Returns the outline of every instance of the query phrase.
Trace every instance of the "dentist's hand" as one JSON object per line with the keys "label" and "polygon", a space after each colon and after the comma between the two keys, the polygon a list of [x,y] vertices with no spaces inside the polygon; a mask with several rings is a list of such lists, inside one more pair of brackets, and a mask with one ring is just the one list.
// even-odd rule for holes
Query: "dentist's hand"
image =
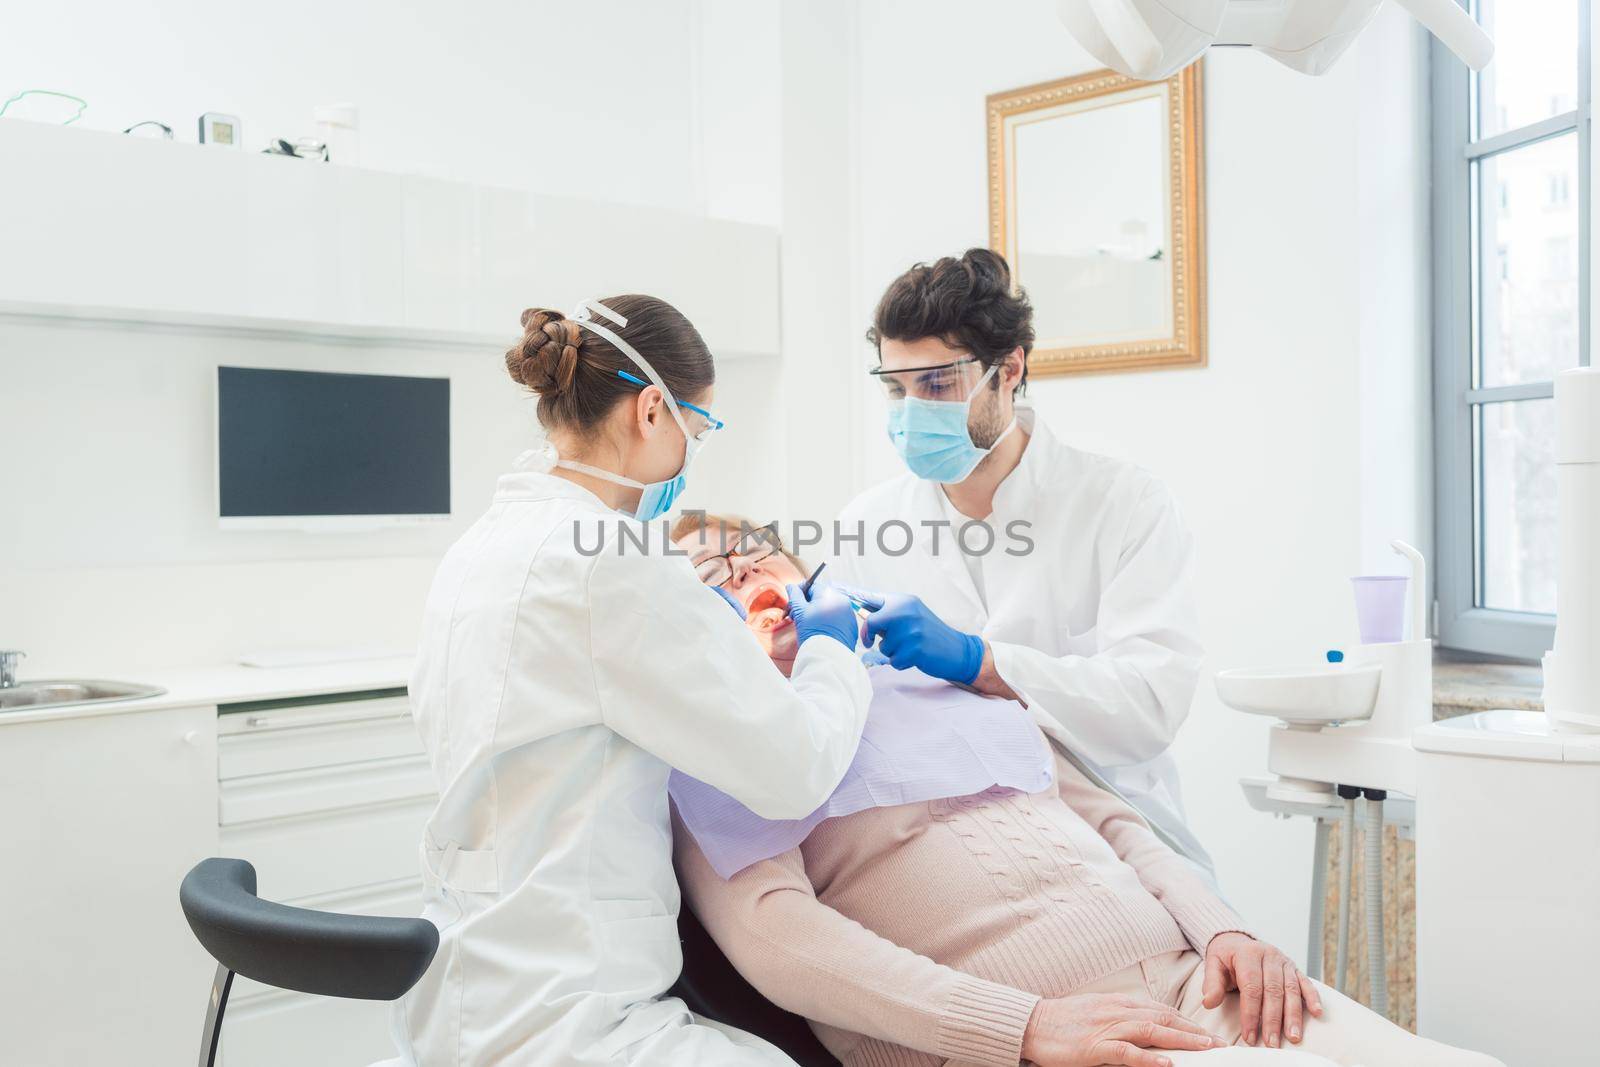
{"label": "dentist's hand", "polygon": [[838,588],[830,584],[814,584],[808,599],[800,584],[791,584],[786,587],[789,600],[789,614],[796,628],[798,641],[803,644],[811,636],[824,635],[836,639],[853,652],[856,648],[859,628],[852,603]]}
{"label": "dentist's hand", "polygon": [[1081,994],[1039,1001],[1028,1023],[1022,1045],[1023,1060],[1041,1067],[1099,1067],[1103,1065],[1129,1065],[1133,1067],[1170,1067],[1172,1060],[1153,1049],[1199,1051],[1227,1046],[1227,1042],[1163,1004],[1145,998],[1111,994]]}
{"label": "dentist's hand", "polygon": [[869,647],[875,642],[894,667],[902,670],[914,667],[933,677],[962,684],[971,684],[981,671],[984,655],[984,644],[981,638],[957,630],[945,623],[916,596],[900,594],[878,594],[850,588],[849,593],[869,612],[864,640]]}
{"label": "dentist's hand", "polygon": [[1284,1037],[1297,1044],[1302,1038],[1304,1011],[1320,1017],[1323,1008],[1317,988],[1279,949],[1239,932],[1226,932],[1212,938],[1206,949],[1202,1004],[1209,1009],[1221,1005],[1228,990],[1239,990],[1242,1040],[1246,1044],[1279,1048]]}

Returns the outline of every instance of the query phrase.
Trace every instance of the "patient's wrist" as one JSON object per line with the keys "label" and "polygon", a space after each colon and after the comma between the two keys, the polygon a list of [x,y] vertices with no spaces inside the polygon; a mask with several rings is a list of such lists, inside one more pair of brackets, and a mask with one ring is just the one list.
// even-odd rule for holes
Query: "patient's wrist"
{"label": "patient's wrist", "polygon": [[1034,1054],[1039,1051],[1037,1047],[1037,1032],[1041,1011],[1046,1002],[1042,997],[1034,1006],[1024,1030],[1021,1049],[1023,1061],[1031,1061],[1039,1058]]}
{"label": "patient's wrist", "polygon": [[975,635],[963,635],[967,645],[967,654],[965,658],[965,677],[953,679],[965,685],[970,685],[977,680],[982,671],[986,658],[987,647],[982,638]]}

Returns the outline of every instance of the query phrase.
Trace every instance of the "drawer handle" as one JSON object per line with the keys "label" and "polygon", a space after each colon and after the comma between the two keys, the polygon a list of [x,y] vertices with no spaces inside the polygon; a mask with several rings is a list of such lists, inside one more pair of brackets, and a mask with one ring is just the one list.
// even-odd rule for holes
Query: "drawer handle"
{"label": "drawer handle", "polygon": [[254,729],[284,729],[366,722],[376,722],[388,719],[408,719],[413,717],[408,709],[399,713],[392,713],[388,715],[354,715],[306,721],[300,720],[280,722],[269,716],[248,716],[245,721],[246,727]]}

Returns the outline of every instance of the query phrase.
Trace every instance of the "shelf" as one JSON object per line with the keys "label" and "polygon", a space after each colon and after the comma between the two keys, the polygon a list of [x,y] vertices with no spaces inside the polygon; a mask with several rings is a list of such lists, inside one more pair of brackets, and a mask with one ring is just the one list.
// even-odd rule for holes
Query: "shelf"
{"label": "shelf", "polygon": [[515,337],[514,332],[498,334],[460,330],[431,329],[388,325],[308,321],[186,310],[97,306],[0,300],[0,321],[20,323],[69,324],[125,330],[151,330],[227,336],[292,339],[358,345],[404,345],[408,347],[504,350]]}
{"label": "shelf", "polygon": [[686,313],[719,356],[777,354],[779,345],[779,249],[776,229],[660,209],[562,197],[6,119],[0,121],[0,150],[8,188],[0,203],[0,229],[12,254],[0,258],[0,320],[313,338],[332,342],[503,349],[518,333],[520,311],[534,304],[566,310],[581,299],[632,291],[659,295]]}

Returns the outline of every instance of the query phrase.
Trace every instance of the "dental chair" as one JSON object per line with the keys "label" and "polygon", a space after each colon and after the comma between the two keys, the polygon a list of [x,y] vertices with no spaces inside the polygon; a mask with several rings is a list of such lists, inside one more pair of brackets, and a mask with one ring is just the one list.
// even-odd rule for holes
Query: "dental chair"
{"label": "dental chair", "polygon": [[407,992],[421,978],[438,949],[438,931],[428,920],[336,914],[292,907],[260,899],[256,894],[256,873],[251,864],[241,859],[207,858],[194,867],[182,881],[179,897],[186,919],[199,942],[218,963],[201,1039],[198,1067],[214,1067],[227,1000],[235,973],[278,988],[339,998],[393,1001]]}
{"label": "dental chair", "polygon": [[745,981],[685,904],[679,914],[679,933],[683,951],[683,971],[669,994],[681,998],[693,1012],[761,1037],[785,1052],[801,1067],[839,1067],[838,1061],[821,1045],[803,1018],[777,1007]]}
{"label": "dental chair", "polygon": [[[244,859],[212,858],[201,861],[183,878],[179,902],[196,938],[218,964],[201,1037],[198,1067],[215,1067],[224,1014],[235,973],[277,988],[347,999],[396,1000],[420,979],[438,950],[438,931],[428,920],[347,915],[290,907],[257,897],[255,869]],[[839,1067],[803,1019],[772,1004],[744,980],[686,906],[678,917],[684,968],[671,992],[696,1013],[758,1035],[783,1050],[801,1067]],[[386,1061],[372,1067],[391,1067],[401,1061]]]}

